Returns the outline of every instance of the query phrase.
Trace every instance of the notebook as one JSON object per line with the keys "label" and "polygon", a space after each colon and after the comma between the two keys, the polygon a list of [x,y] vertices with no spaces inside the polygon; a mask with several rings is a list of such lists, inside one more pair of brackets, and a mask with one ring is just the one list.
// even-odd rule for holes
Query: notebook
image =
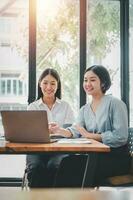
{"label": "notebook", "polygon": [[29,111],[1,111],[2,121],[4,130],[5,138],[7,141],[14,142],[34,143],[48,143],[56,141],[57,140],[50,140],[50,137],[48,127],[47,112],[45,111],[33,111],[27,110]]}

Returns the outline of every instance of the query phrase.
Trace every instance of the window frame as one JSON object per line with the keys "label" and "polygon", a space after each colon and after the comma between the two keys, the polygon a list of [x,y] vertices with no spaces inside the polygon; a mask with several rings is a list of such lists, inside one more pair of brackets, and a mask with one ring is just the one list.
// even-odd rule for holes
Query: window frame
{"label": "window frame", "polygon": [[[126,103],[128,111],[128,118],[129,116],[129,0],[114,0],[116,1],[120,1],[120,62],[121,94],[121,99]],[[35,100],[36,96],[36,1],[38,0],[29,0],[29,92],[28,103],[30,103]],[[80,71],[79,69],[80,77],[79,81],[80,99],[80,107],[86,103],[86,96],[82,88],[83,75],[86,68],[86,56],[87,48],[86,43],[87,39],[86,30],[87,11],[86,7],[87,3],[87,0],[79,0],[80,2],[80,25],[79,30],[80,44],[79,48],[80,56]]]}

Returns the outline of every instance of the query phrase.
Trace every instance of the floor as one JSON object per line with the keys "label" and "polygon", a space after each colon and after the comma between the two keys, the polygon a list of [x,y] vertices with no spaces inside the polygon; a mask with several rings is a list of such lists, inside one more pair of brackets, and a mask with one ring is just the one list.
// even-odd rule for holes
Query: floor
{"label": "floor", "polygon": [[[133,191],[133,186],[129,186],[131,187],[100,187],[97,189],[96,187],[95,190],[103,191],[107,191],[105,190],[110,191]],[[1,189],[4,188],[2,189],[6,188],[4,189],[18,190],[18,191],[23,189],[20,187],[0,187]],[[30,190],[29,188],[28,190]]]}
{"label": "floor", "polygon": [[97,190],[103,191],[107,190],[116,191],[133,191],[133,186],[128,186],[130,187],[101,187]]}

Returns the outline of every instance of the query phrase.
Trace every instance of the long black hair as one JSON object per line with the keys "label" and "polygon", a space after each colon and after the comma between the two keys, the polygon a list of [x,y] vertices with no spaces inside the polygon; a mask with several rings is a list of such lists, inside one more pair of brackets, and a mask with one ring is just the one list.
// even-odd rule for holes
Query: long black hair
{"label": "long black hair", "polygon": [[59,97],[57,98],[61,99],[61,84],[60,77],[58,73],[55,69],[49,68],[48,68],[44,70],[40,76],[38,83],[38,94],[37,99],[41,99],[39,98],[43,97],[43,95],[42,91],[40,87],[40,83],[43,79],[45,76],[50,75],[54,77],[57,81],[58,86],[57,90],[55,94],[55,97]]}
{"label": "long black hair", "polygon": [[101,89],[103,93],[107,93],[105,92],[110,88],[111,84],[111,79],[108,71],[104,66],[100,65],[94,65],[90,67],[85,70],[85,73],[89,71],[91,71],[95,73],[99,78],[101,83]]}

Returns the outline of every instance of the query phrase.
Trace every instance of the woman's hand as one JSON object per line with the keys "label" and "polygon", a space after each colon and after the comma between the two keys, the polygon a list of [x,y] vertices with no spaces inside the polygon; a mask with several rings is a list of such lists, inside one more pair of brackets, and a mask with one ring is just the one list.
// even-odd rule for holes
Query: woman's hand
{"label": "woman's hand", "polygon": [[60,130],[60,126],[55,122],[50,122],[49,125],[49,130],[51,134],[59,133],[57,132]]}
{"label": "woman's hand", "polygon": [[56,122],[50,122],[49,125],[49,130],[51,134],[58,134],[64,137],[69,137],[67,138],[72,137],[72,135],[70,131],[60,127]]}
{"label": "woman's hand", "polygon": [[77,129],[75,130],[78,130],[81,135],[86,138],[90,138],[88,139],[92,138],[92,133],[91,133],[87,131],[86,130],[86,129],[78,125],[73,126]]}
{"label": "woman's hand", "polygon": [[89,139],[93,139],[101,142],[102,141],[101,134],[96,133],[94,134],[91,132],[86,131],[86,129],[78,125],[75,125],[75,128],[79,131],[82,136]]}

